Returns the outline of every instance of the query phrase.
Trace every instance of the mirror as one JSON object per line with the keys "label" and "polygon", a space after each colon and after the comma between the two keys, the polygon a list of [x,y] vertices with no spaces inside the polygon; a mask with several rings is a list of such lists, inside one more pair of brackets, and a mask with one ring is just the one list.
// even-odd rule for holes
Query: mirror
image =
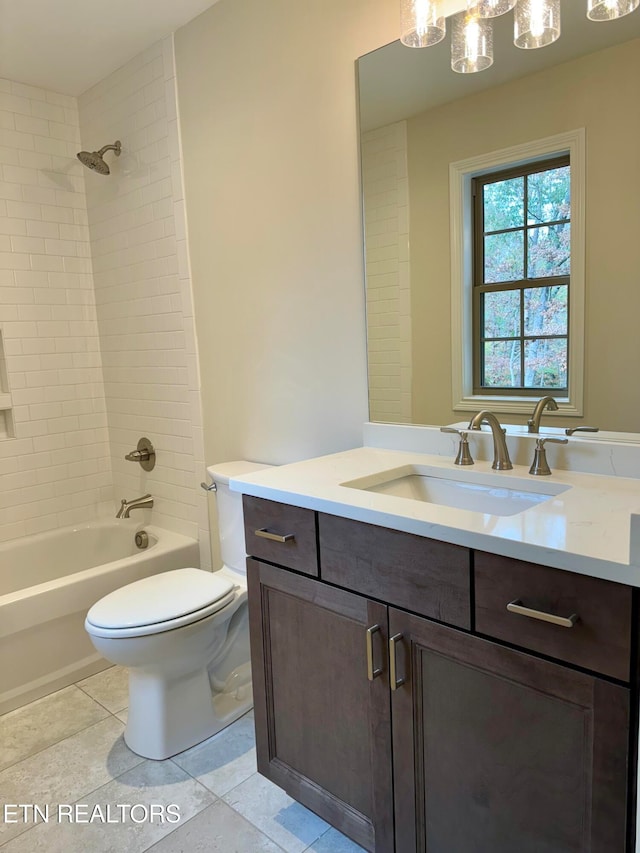
{"label": "mirror", "polygon": [[[583,333],[584,371],[582,417],[544,411],[543,423],[556,427],[592,425],[608,431],[640,432],[640,329],[640,111],[637,107],[637,87],[640,80],[640,10],[616,21],[595,24],[586,18],[586,2],[571,0],[562,4],[562,35],[556,43],[538,50],[518,50],[513,44],[513,13],[494,19],[494,65],[478,74],[455,74],[450,67],[450,35],[436,46],[414,50],[395,42],[358,59],[358,75],[365,232],[370,419],[379,422],[439,424],[469,421],[468,409],[454,408],[452,336],[452,287],[449,164],[584,128],[586,149],[585,190],[585,317]],[[500,414],[502,422],[526,423],[527,415]],[[501,409],[489,402],[479,408]],[[554,391],[541,389],[540,396]]]}

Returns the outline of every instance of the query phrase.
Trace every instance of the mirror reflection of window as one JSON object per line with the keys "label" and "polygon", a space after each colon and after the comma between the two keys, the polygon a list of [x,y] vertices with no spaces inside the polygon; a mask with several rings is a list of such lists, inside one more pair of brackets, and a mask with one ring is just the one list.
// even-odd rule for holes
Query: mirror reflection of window
{"label": "mirror reflection of window", "polygon": [[568,396],[569,304],[571,248],[571,189],[569,157],[562,157],[482,175],[472,181],[475,250],[473,263],[474,359],[474,393],[534,395],[544,388]]}

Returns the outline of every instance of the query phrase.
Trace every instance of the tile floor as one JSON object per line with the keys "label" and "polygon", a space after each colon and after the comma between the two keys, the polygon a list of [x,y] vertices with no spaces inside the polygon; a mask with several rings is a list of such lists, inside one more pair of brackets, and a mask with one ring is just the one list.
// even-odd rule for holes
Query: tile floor
{"label": "tile floor", "polygon": [[199,745],[165,761],[150,761],[137,756],[126,747],[123,737],[127,700],[126,672],[116,666],[0,717],[0,850],[4,853],[137,853],[203,853],[216,850],[231,853],[358,853],[359,847],[256,773],[253,719],[251,712],[222,732]]}

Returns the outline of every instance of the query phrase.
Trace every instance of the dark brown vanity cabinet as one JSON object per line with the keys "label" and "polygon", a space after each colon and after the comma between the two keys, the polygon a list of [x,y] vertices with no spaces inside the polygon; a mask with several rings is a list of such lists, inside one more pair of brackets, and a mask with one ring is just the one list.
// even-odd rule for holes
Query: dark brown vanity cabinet
{"label": "dark brown vanity cabinet", "polygon": [[390,635],[403,637],[396,642],[396,677],[406,681],[394,691],[392,703],[396,851],[437,853],[622,853],[626,850],[627,764],[629,729],[629,689],[397,610],[390,610]]}
{"label": "dark brown vanity cabinet", "polygon": [[[258,770],[290,794],[368,850],[393,851],[393,794],[391,770],[391,730],[388,670],[384,657],[387,649],[386,606],[359,596],[254,560],[248,560],[252,661]],[[384,671],[370,682],[367,676],[367,638],[370,642],[373,669]],[[378,624],[381,629],[368,634],[367,630]]]}
{"label": "dark brown vanity cabinet", "polygon": [[[337,517],[297,509],[290,518],[283,504],[275,517],[269,502],[247,497],[247,542],[257,529],[280,538],[280,555],[248,560],[252,658],[259,771],[368,850],[378,853],[627,853],[630,779],[630,689],[628,677],[631,647],[631,589],[550,569],[544,585],[517,575],[524,565],[534,576],[538,567]],[[532,608],[579,606],[585,618],[574,631],[550,623],[531,626],[529,619],[505,610],[513,594]],[[296,524],[302,523],[307,537],[307,570],[286,568],[295,555]],[[605,656],[596,651],[603,618],[610,648]],[[588,668],[620,676],[615,680],[586,672]],[[498,572],[514,574],[501,590]],[[317,539],[309,540],[308,523],[317,524]],[[581,669],[563,664],[580,656]],[[264,512],[278,524],[262,524]],[[501,625],[503,608],[511,618]],[[474,630],[482,622],[482,637]]]}

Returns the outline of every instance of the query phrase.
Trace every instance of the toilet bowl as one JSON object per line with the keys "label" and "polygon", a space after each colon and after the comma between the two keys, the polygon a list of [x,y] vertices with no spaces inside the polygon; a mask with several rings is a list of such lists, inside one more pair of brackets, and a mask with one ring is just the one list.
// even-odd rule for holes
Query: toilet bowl
{"label": "toilet bowl", "polygon": [[221,553],[225,565],[214,572],[193,568],[179,568],[137,581],[108,594],[91,607],[85,621],[85,627],[95,647],[108,661],[127,667],[129,674],[129,709],[124,738],[131,750],[146,758],[163,759],[189,748],[224,728],[252,707],[252,701],[244,538],[241,495],[230,491],[228,485],[230,477],[267,467],[258,463],[236,462],[213,466],[207,469],[216,487]]}

